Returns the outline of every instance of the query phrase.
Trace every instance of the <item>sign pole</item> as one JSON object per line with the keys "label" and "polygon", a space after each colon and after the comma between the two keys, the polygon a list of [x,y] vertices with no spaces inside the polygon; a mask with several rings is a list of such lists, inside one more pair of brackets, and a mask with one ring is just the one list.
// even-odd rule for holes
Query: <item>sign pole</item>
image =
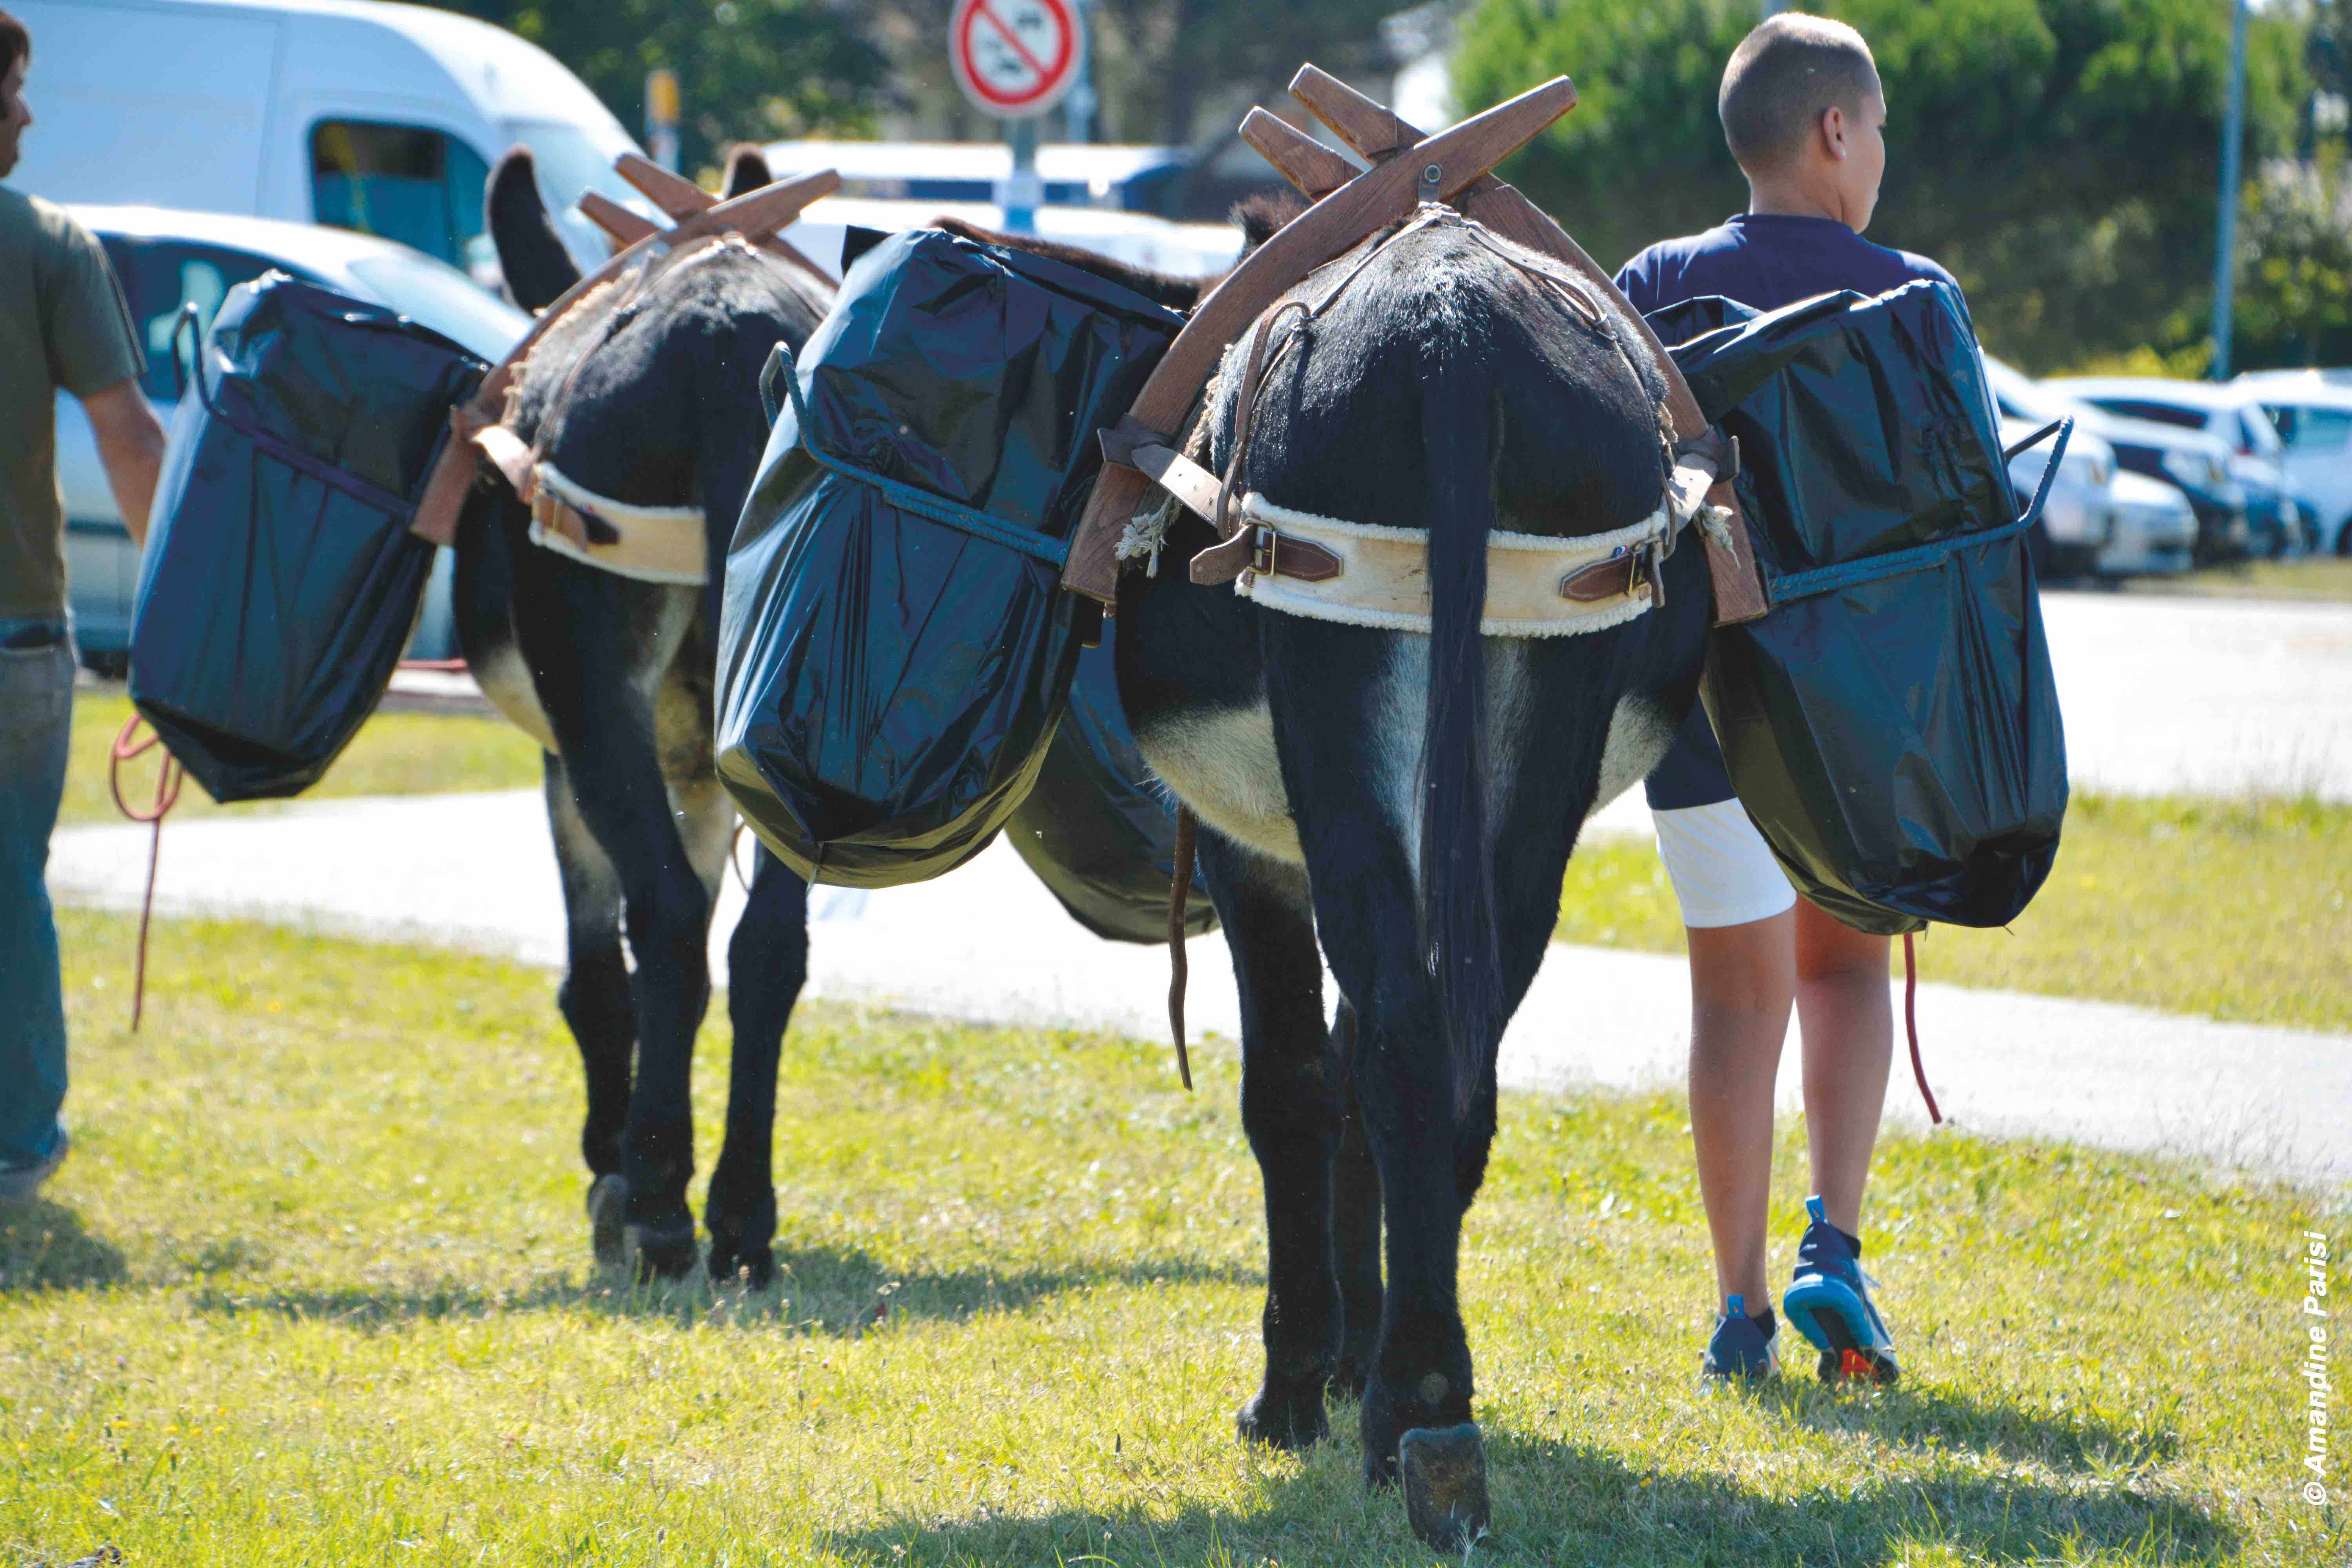
{"label": "sign pole", "polygon": [[2236,226],[2241,188],[2241,154],[2244,106],[2248,18],[2247,0],[2234,0],[2231,73],[2222,139],[2215,267],[2215,295],[2212,321],[2214,353],[2210,375],[2215,382],[2229,379],[2232,347]]}
{"label": "sign pole", "polygon": [[1012,174],[1003,191],[1003,223],[1007,232],[1018,235],[1035,234],[1035,208],[1042,202],[1043,184],[1036,173],[1036,156],[1039,141],[1039,121],[1034,117],[1008,121],[1007,132],[1012,153]]}
{"label": "sign pole", "polygon": [[677,131],[680,110],[680,91],[676,73],[667,68],[656,68],[647,73],[645,90],[646,148],[654,162],[671,173],[677,173],[679,154]]}

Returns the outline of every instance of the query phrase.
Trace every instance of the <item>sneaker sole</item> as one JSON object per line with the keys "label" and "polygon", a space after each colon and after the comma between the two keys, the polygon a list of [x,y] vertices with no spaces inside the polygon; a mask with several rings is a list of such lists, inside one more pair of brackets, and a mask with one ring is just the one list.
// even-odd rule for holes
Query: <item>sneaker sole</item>
{"label": "sneaker sole", "polygon": [[1784,1311],[1790,1321],[1822,1352],[1817,1370],[1822,1382],[1833,1384],[1847,1381],[1866,1381],[1884,1385],[1895,1384],[1900,1373],[1894,1356],[1869,1344],[1867,1318],[1853,1293],[1828,1280],[1792,1285],[1784,1300]]}

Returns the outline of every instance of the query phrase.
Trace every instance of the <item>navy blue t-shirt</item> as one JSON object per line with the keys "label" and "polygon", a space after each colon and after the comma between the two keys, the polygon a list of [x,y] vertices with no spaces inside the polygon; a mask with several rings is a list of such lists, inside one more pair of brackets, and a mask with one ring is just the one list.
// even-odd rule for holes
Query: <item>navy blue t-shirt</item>
{"label": "navy blue t-shirt", "polygon": [[[1615,282],[1636,310],[1645,314],[1688,300],[1720,295],[1760,310],[1775,310],[1823,293],[1846,289],[1874,296],[1922,279],[1956,284],[1945,268],[1925,257],[1873,244],[1836,219],[1742,213],[1701,234],[1659,242],[1638,254],[1621,269]],[[1717,740],[1702,707],[1695,703],[1670,753],[1644,783],[1648,803],[1654,810],[1685,809],[1736,798]]]}

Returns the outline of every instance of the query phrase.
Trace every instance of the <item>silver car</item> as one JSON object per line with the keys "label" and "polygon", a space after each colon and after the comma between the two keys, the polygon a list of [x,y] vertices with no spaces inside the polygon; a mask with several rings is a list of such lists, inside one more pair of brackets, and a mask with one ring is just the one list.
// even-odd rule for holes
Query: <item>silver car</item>
{"label": "silver car", "polygon": [[[184,304],[194,303],[205,329],[230,289],[271,268],[399,311],[495,363],[530,326],[528,317],[483,290],[463,272],[404,246],[348,231],[272,220],[142,206],[69,205],[68,210],[100,239],[121,280],[149,362],[141,387],[167,426],[179,386],[172,334]],[[89,426],[78,401],[60,392],[56,408],[58,474],[66,517],[68,581],[77,639],[89,663],[118,668],[127,658],[140,560],[115,508]],[[457,651],[449,596],[450,557],[441,551],[410,653],[422,658],[453,657]]]}

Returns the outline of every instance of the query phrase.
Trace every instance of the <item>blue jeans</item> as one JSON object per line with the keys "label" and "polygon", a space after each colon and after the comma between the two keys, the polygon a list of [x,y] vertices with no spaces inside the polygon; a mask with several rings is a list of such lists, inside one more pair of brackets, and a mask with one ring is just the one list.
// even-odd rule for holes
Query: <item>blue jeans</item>
{"label": "blue jeans", "polygon": [[67,1092],[66,1039],[57,935],[45,882],[46,860],[66,777],[75,658],[68,627],[61,622],[0,619],[0,1164],[29,1165],[48,1156],[59,1133],[58,1114]]}

